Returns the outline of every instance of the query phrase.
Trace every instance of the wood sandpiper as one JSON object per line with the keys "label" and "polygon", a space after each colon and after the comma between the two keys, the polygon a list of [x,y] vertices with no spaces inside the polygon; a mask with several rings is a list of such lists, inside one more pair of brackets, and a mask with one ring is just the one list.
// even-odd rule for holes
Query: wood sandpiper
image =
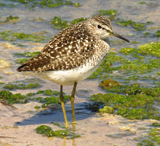
{"label": "wood sandpiper", "polygon": [[75,119],[74,104],[75,94],[77,83],[89,77],[99,66],[105,58],[108,53],[110,49],[108,36],[111,35],[115,36],[125,41],[129,42],[129,40],[125,38],[113,31],[110,20],[104,16],[97,15],[85,21],[76,24],[72,26],[61,31],[50,40],[42,50],[40,54],[33,58],[29,60],[18,68],[17,71],[21,72],[25,72],[25,74],[40,77],[54,82],[60,85],[60,100],[63,112],[65,123],[65,127],[67,128],[69,127],[68,123],[64,104],[63,89],[63,85],[74,85],[71,97],[72,117],[73,123],[75,123]]}

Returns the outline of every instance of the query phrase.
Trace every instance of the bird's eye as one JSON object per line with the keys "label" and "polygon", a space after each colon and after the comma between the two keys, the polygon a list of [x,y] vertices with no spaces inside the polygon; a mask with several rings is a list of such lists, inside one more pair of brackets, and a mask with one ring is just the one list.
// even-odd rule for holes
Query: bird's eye
{"label": "bird's eye", "polygon": [[97,25],[97,28],[101,29],[102,27],[99,25]]}

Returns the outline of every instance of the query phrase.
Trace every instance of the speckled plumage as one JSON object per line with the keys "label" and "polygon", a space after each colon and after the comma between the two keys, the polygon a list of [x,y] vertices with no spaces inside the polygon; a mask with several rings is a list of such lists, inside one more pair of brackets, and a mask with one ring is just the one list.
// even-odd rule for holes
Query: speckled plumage
{"label": "speckled plumage", "polygon": [[50,80],[61,85],[60,92],[60,99],[64,115],[65,123],[66,128],[68,128],[68,123],[66,114],[65,110],[63,92],[63,85],[70,85],[74,84],[73,90],[71,96],[71,104],[72,108],[73,122],[75,122],[74,101],[74,97],[76,89],[77,82],[81,81],[89,77],[99,66],[105,58],[109,51],[109,40],[106,38],[110,35],[113,35],[128,42],[130,41],[115,33],[112,29],[110,20],[103,16],[95,16],[85,21],[81,22],[61,31],[51,39],[51,40],[43,49],[39,55],[31,59],[25,63],[20,66],[17,70],[26,74],[40,77],[44,79]]}
{"label": "speckled plumage", "polygon": [[[95,34],[93,33],[94,29],[90,27],[88,19],[87,21],[82,22],[61,31],[51,39],[49,43],[45,46],[39,55],[31,59],[25,63],[21,65],[18,69],[18,71],[28,72],[28,74],[39,76],[43,78],[48,79],[50,78],[44,77],[43,77],[47,70],[48,72],[52,71],[65,71],[74,69],[78,68],[82,68],[88,63],[90,63],[91,68],[88,70],[92,70],[100,61],[101,63],[104,58],[109,50],[109,47],[107,43],[101,39]],[[87,71],[87,68],[83,70]],[[32,71],[34,73],[29,73]],[[96,19],[99,21],[101,20]],[[58,83],[57,81],[54,82]],[[103,22],[104,24],[104,19]],[[106,23],[109,24],[111,23]],[[85,73],[80,73],[83,74]],[[93,73],[89,74],[90,75]]]}
{"label": "speckled plumage", "polygon": [[51,39],[48,43],[43,49],[39,55],[31,59],[25,63],[20,66],[17,70],[25,72],[28,74],[41,77],[42,78],[50,80],[62,85],[74,84],[74,82],[78,82],[85,79],[93,73],[104,59],[109,51],[109,44],[104,41],[109,35],[111,33],[114,35],[118,35],[118,37],[128,41],[128,40],[117,34],[112,31],[111,23],[109,19],[104,16],[95,16],[87,20],[74,25],[61,31]]}

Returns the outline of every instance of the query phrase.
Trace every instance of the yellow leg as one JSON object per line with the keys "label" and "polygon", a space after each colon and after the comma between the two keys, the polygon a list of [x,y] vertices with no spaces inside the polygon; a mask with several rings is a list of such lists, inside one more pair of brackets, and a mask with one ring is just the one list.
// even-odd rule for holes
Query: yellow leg
{"label": "yellow leg", "polygon": [[71,96],[71,100],[72,114],[72,119],[73,123],[76,123],[75,119],[75,115],[74,104],[75,95],[77,83],[76,81],[74,84],[73,90]]}
{"label": "yellow leg", "polygon": [[64,102],[63,89],[63,85],[61,85],[60,88],[60,100],[61,104],[64,117],[65,122],[65,126],[67,130],[69,127],[67,118],[65,108]]}
{"label": "yellow leg", "polygon": [[64,137],[63,146],[66,146],[66,139],[68,138]]}
{"label": "yellow leg", "polygon": [[[72,126],[72,132],[75,133],[76,127],[76,123],[73,123]],[[75,146],[75,138],[73,138],[72,141],[72,146]]]}

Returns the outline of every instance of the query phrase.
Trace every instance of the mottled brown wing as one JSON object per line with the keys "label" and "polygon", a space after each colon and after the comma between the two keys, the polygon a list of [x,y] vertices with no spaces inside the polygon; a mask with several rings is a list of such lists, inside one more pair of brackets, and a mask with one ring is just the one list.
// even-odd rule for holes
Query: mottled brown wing
{"label": "mottled brown wing", "polygon": [[39,55],[31,59],[25,63],[20,66],[17,70],[20,71],[37,71],[42,72],[40,71],[61,70],[67,70],[73,68],[75,68],[85,63],[87,59],[88,59],[94,54],[96,41],[95,37],[92,36],[86,28],[87,28],[84,23],[79,23],[77,24],[64,30],[63,30],[53,37],[53,38],[44,48]]}

